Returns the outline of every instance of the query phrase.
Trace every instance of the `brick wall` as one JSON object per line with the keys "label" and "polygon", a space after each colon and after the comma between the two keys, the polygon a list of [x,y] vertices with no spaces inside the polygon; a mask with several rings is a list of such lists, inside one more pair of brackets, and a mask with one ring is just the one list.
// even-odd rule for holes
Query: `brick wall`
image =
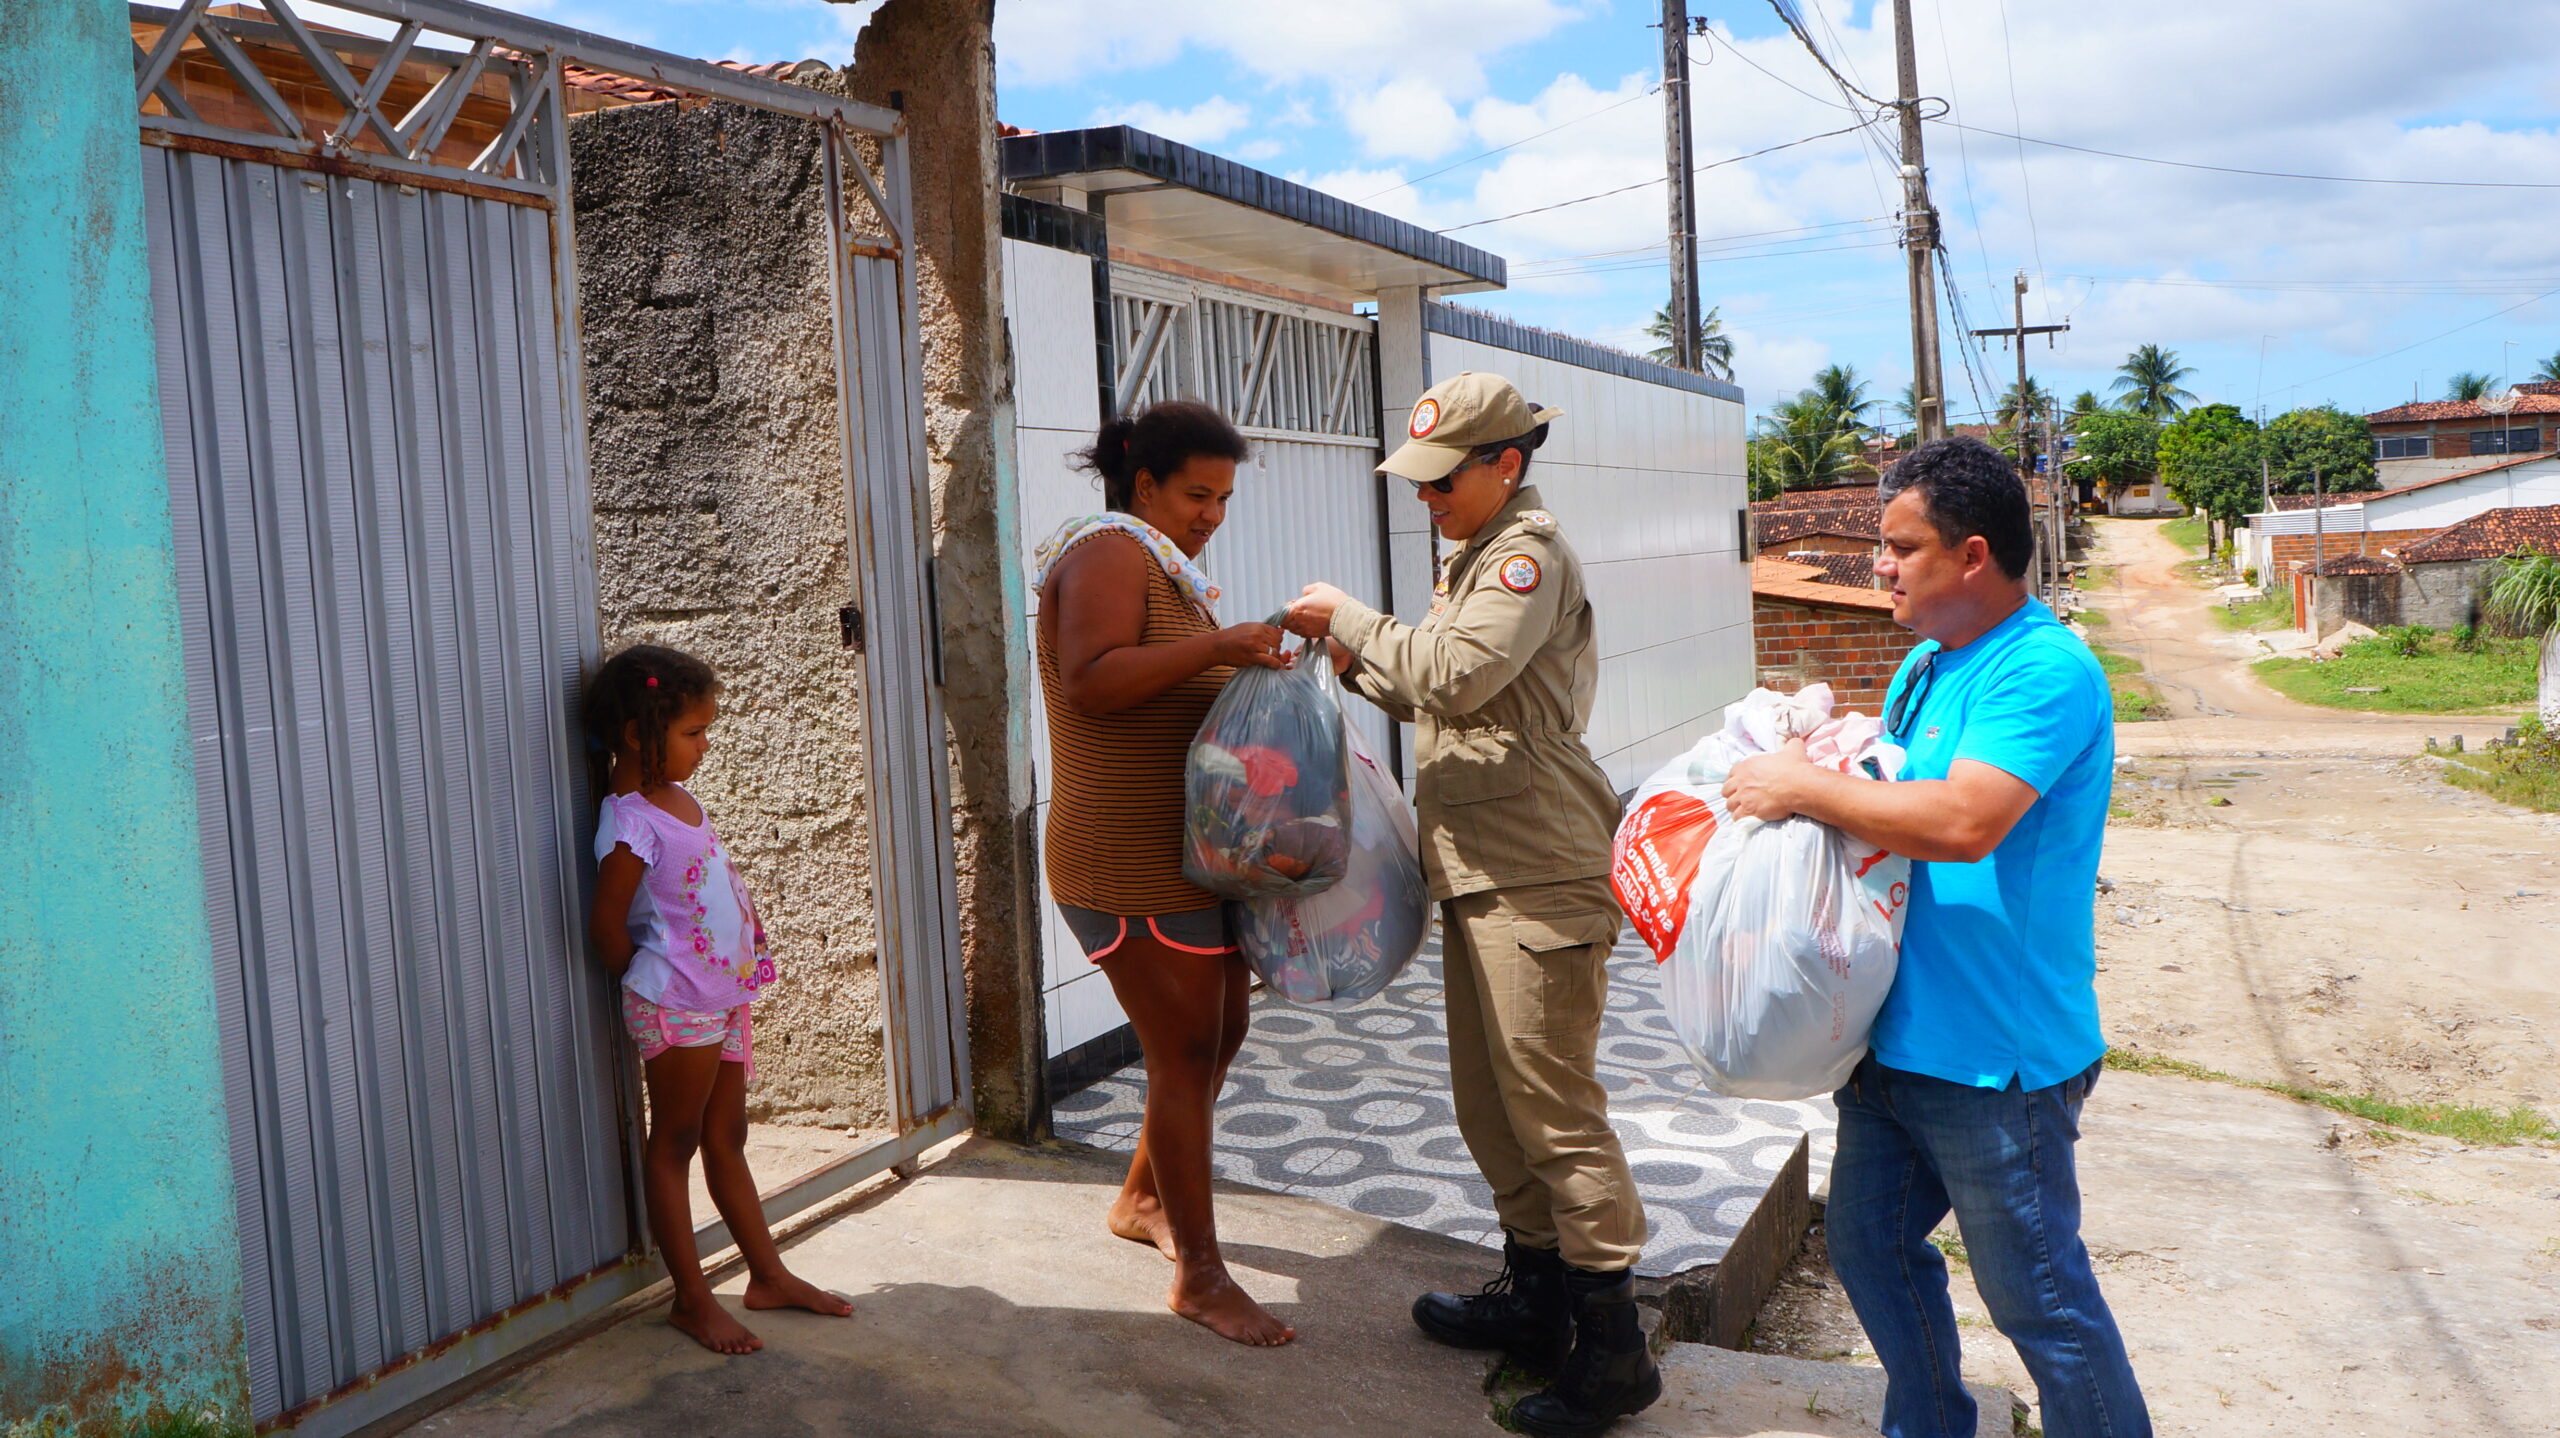
{"label": "brick wall", "polygon": [[1831,684],[1841,708],[1881,714],[1890,680],[1918,639],[1887,615],[1855,610],[1839,610],[1762,598],[1755,601],[1754,630],[1757,683],[1789,693],[1815,681]]}
{"label": "brick wall", "polygon": [[[2440,531],[2431,528],[2350,533],[2328,532],[2320,546],[2323,557],[2331,558],[2350,553],[2375,554],[2385,548],[2396,549]],[[2270,538],[2273,565],[2280,573],[2290,562],[2312,563],[2316,536],[2306,535],[2277,535]]]}

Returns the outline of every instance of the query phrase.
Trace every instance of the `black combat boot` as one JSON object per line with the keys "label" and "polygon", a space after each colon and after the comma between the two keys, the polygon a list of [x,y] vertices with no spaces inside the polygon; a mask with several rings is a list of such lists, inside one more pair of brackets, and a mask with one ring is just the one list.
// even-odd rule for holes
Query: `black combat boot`
{"label": "black combat boot", "polygon": [[1571,1300],[1565,1289],[1567,1268],[1555,1250],[1529,1248],[1506,1238],[1504,1270],[1477,1294],[1462,1296],[1433,1291],[1415,1300],[1411,1313],[1419,1329],[1438,1342],[1465,1349],[1502,1349],[1515,1363],[1536,1374],[1554,1373],[1574,1342]]}
{"label": "black combat boot", "polygon": [[1521,1430],[1540,1438],[1594,1438],[1621,1417],[1639,1412],[1660,1398],[1662,1383],[1640,1323],[1631,1271],[1596,1272],[1567,1267],[1563,1279],[1574,1304],[1573,1348],[1554,1384],[1522,1400],[1513,1410],[1513,1420]]}

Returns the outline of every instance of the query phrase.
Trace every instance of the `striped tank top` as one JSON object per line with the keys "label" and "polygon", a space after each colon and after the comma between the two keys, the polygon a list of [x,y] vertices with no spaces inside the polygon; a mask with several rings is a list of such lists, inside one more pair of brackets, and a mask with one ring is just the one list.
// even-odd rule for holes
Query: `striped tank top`
{"label": "striped tank top", "polygon": [[[1109,714],[1085,714],[1066,702],[1049,626],[1042,624],[1036,642],[1049,734],[1053,794],[1044,842],[1044,869],[1053,898],[1063,904],[1121,916],[1168,914],[1213,907],[1219,900],[1185,880],[1181,872],[1185,825],[1184,771],[1189,749],[1209,708],[1235,671],[1222,665],[1205,671],[1132,708]],[[1147,590],[1141,645],[1170,644],[1217,628],[1150,556],[1145,566]],[[1100,530],[1073,547],[1095,541],[1135,544],[1128,536]]]}

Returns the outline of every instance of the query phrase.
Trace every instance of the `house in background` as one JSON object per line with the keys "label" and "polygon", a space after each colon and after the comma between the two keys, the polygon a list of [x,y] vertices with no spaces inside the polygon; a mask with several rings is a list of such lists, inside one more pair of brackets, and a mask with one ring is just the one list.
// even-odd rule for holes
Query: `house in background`
{"label": "house in background", "polygon": [[1763,554],[1751,565],[1758,684],[1791,693],[1813,682],[1829,683],[1839,707],[1880,714],[1893,676],[1918,638],[1893,620],[1891,594],[1875,587],[1865,561],[1849,555],[1809,553],[1787,559]]}
{"label": "house in background", "polygon": [[2501,563],[2509,555],[2527,551],[2560,556],[2560,504],[2491,509],[2425,539],[2382,553],[2401,564],[2399,621],[2444,629],[2481,620],[2481,594]]}
{"label": "house in background", "polygon": [[[2265,583],[2279,582],[2292,563],[2311,564],[2342,553],[2372,554],[2409,545],[2492,510],[2560,504],[2560,454],[2545,452],[2485,461],[2467,460],[2452,472],[2417,477],[2381,491],[2328,496],[2324,505],[2303,494],[2275,496],[2275,508],[2249,516],[2239,541],[2242,566],[2257,569]],[[2396,474],[2387,464],[2381,468],[2386,485]]]}
{"label": "house in background", "polygon": [[2366,415],[2373,437],[2380,482],[2386,490],[2473,467],[2479,461],[2500,456],[2550,453],[2560,432],[2560,382],[2535,382],[2515,385],[2511,395],[2484,401],[2422,401],[2394,407]]}

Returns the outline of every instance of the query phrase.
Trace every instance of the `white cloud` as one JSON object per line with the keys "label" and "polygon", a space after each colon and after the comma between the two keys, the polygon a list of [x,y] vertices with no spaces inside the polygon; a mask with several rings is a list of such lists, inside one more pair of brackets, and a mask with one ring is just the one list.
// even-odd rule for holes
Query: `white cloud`
{"label": "white cloud", "polygon": [[1379,157],[1436,158],[1454,149],[1468,134],[1468,126],[1439,86],[1427,77],[1406,77],[1342,98],[1343,118],[1366,154]]}
{"label": "white cloud", "polygon": [[1148,100],[1096,108],[1087,122],[1095,126],[1126,124],[1187,145],[1212,146],[1247,125],[1251,114],[1246,107],[1223,96],[1214,96],[1184,110],[1171,109]]}

